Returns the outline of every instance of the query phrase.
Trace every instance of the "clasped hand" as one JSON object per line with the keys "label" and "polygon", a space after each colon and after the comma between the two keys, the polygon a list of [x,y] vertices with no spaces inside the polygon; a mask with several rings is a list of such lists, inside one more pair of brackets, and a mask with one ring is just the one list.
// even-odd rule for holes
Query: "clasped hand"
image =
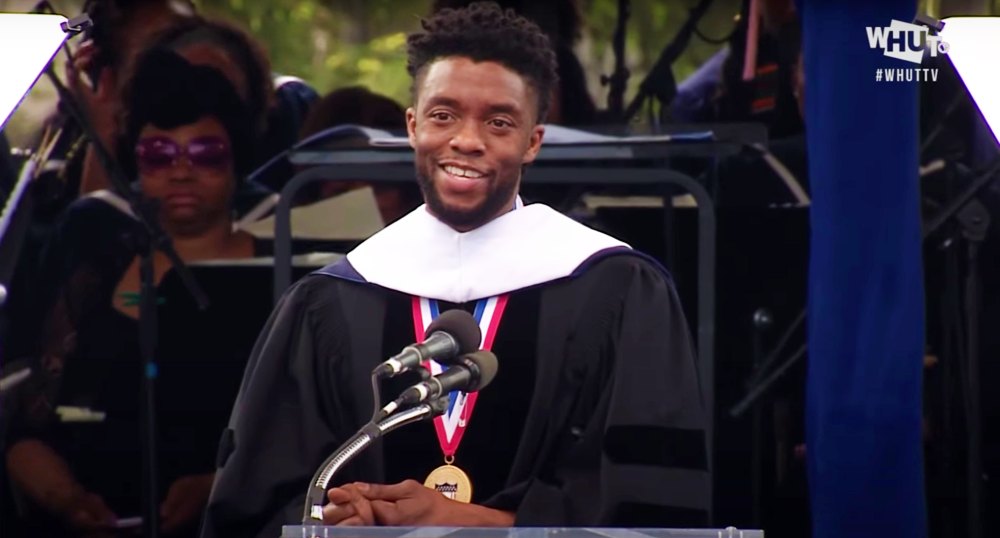
{"label": "clasped hand", "polygon": [[447,498],[437,491],[426,487],[412,479],[396,484],[390,485],[359,483],[346,484],[328,491],[327,496],[330,502],[323,510],[323,520],[325,524],[338,525],[365,526],[379,525],[392,526],[423,525],[438,525],[446,523],[446,513],[460,503]]}
{"label": "clasped hand", "polygon": [[370,526],[376,525],[391,526],[511,526],[514,520],[513,514],[453,500],[413,480],[407,480],[397,484],[390,485],[359,483],[346,484],[328,491],[327,496],[330,503],[323,508],[323,523],[331,525]]}

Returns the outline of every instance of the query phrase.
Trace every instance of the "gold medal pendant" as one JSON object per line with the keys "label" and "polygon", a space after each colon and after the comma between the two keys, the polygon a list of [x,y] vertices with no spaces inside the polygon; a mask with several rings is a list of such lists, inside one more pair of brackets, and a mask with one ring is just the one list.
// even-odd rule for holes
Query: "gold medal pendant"
{"label": "gold medal pendant", "polygon": [[449,462],[433,470],[425,480],[424,485],[441,493],[448,498],[465,503],[471,502],[472,496],[472,484],[467,474],[459,468],[453,465]]}

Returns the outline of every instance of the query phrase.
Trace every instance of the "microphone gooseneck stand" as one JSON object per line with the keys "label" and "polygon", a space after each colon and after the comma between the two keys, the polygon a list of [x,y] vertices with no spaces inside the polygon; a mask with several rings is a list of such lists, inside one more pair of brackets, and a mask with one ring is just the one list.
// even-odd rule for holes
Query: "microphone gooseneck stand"
{"label": "microphone gooseneck stand", "polygon": [[352,460],[373,442],[388,433],[403,426],[442,415],[447,409],[447,397],[438,399],[407,409],[378,422],[369,422],[343,444],[321,465],[312,478],[305,502],[302,521],[303,524],[317,523],[322,521],[322,508],[325,502],[326,490],[335,474],[346,464]]}
{"label": "microphone gooseneck stand", "polygon": [[[496,374],[498,363],[495,355],[484,349],[462,356],[447,370],[405,390],[391,403],[377,410],[371,419],[326,459],[313,476],[306,494],[303,510],[302,523],[308,525],[322,522],[322,509],[325,503],[326,491],[334,476],[339,470],[373,442],[385,434],[403,426],[443,415],[449,407],[449,394],[453,391],[478,392],[490,383]],[[383,367],[392,364],[398,355],[376,367],[372,372],[373,384],[377,388],[377,378],[405,371],[415,370],[425,372],[426,368],[418,365],[388,373]],[[445,356],[456,351],[444,349]],[[374,400],[379,401],[377,389]]]}
{"label": "microphone gooseneck stand", "polygon": [[626,41],[627,23],[631,13],[630,0],[618,0],[618,16],[612,40],[612,48],[615,60],[613,73],[609,76],[601,75],[601,85],[609,85],[608,102],[608,113],[611,120],[617,122],[621,122],[624,112],[624,97],[630,73],[627,67],[626,50]]}
{"label": "microphone gooseneck stand", "polygon": [[640,84],[638,93],[624,111],[623,121],[627,123],[631,121],[639,111],[649,97],[654,97],[662,103],[662,111],[666,111],[677,93],[677,85],[672,70],[672,65],[685,50],[701,19],[711,5],[713,0],[701,0],[694,7],[689,9],[689,15],[673,39],[661,52],[655,63]]}

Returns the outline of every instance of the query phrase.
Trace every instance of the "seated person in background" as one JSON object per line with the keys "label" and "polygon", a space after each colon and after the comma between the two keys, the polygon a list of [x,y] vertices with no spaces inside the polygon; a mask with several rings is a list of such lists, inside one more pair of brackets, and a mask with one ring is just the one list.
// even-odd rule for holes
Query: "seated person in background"
{"label": "seated person in background", "polygon": [[[265,51],[253,37],[235,25],[221,20],[195,16],[178,21],[152,37],[148,48],[171,50],[192,64],[213,67],[224,75],[246,104],[254,134],[261,134],[267,127],[267,112],[274,99],[274,86],[270,74],[270,63]],[[129,65],[128,70],[136,69],[136,65]]]}
{"label": "seated person in background", "polygon": [[[585,227],[541,204],[524,205],[518,195],[522,172],[540,152],[556,66],[549,41],[536,24],[485,1],[459,10],[443,10],[421,23],[424,31],[408,37],[408,71],[413,79],[413,104],[406,117],[416,176],[427,203],[370,238],[340,261],[300,280],[285,293],[255,346],[219,452],[219,467],[205,519],[203,537],[276,537],[284,524],[299,524],[310,477],[336,448],[369,421],[374,403],[368,376],[381,361],[411,342],[422,341],[431,318],[449,309],[473,310],[484,336],[481,346],[495,351],[501,365],[491,385],[471,399],[456,393],[450,416],[404,427],[367,449],[335,476],[321,514],[324,524],[408,526],[705,526],[710,497],[705,415],[690,336],[672,281],[662,266],[611,237]],[[389,401],[420,378],[414,370],[384,382],[381,392]],[[469,478],[455,485],[445,474]]]}
{"label": "seated person in background", "polygon": [[[213,67],[225,75],[245,102],[250,115],[253,148],[248,170],[252,171],[265,162],[272,156],[294,143],[294,137],[279,141],[282,135],[275,134],[275,129],[281,131],[287,128],[273,122],[277,113],[275,88],[269,72],[269,59],[261,46],[246,32],[237,26],[221,20],[195,16],[179,21],[153,37],[149,48],[166,48],[172,50],[193,64]],[[234,208],[238,214],[244,214],[273,192],[272,187],[256,181],[242,182],[234,197]],[[285,180],[287,174],[282,174],[281,179]],[[283,93],[285,97],[292,94]]]}
{"label": "seated person in background", "polygon": [[[134,56],[147,46],[152,36],[171,24],[193,14],[194,7],[188,0],[87,0],[82,7],[94,22],[79,47],[74,46],[73,61],[66,63],[65,85],[75,101],[83,107],[87,123],[94,129],[101,144],[113,157],[117,138],[120,133],[121,87],[127,82],[126,67],[134,62]],[[8,310],[20,311],[36,302],[32,294],[24,292],[36,287],[47,289],[51,284],[38,279],[41,251],[67,206],[82,194],[110,187],[106,173],[99,161],[94,144],[83,135],[83,129],[69,113],[65,103],[60,101],[40,128],[37,139],[31,143],[35,154],[49,155],[42,172],[30,183],[28,192],[32,205],[30,224],[17,260]],[[24,317],[11,317],[11,331],[16,335],[32,329],[24,326]]]}
{"label": "seated person in background", "polygon": [[[234,24],[197,15],[176,18],[138,45],[138,49],[167,48],[172,49],[193,64],[214,67],[226,75],[242,97],[252,118],[252,131],[254,142],[250,171],[260,166],[273,156],[294,144],[298,129],[306,111],[316,96],[314,91],[302,81],[293,77],[271,76],[270,62],[263,48],[246,32]],[[247,186],[236,196],[239,208],[245,210],[252,206],[270,190],[279,190],[290,175],[289,168],[272,171],[260,180],[265,185]],[[83,193],[108,187],[105,171],[94,161],[94,165],[85,167],[81,189]],[[120,68],[120,80],[128,82],[135,67],[135,57],[127,56]],[[116,122],[109,126],[109,133],[118,133],[120,118],[112,117]],[[87,69],[89,65],[81,61],[80,69]],[[282,83],[276,87],[275,79]]]}
{"label": "seated person in background", "polygon": [[[105,147],[115,155],[116,140],[123,128],[123,93],[135,69],[135,56],[155,45],[156,41],[178,34],[179,48],[191,61],[224,68],[246,103],[253,97],[253,105],[244,106],[245,114],[258,119],[247,124],[246,133],[274,125],[264,119],[269,110],[276,111],[288,100],[302,109],[299,84],[292,82],[281,85],[278,106],[267,109],[272,90],[266,57],[247,34],[231,26],[194,16],[190,2],[178,0],[94,0],[85,7],[95,20],[95,31],[79,49],[75,61],[68,67],[68,84],[76,97],[87,105],[90,120],[97,128]],[[38,277],[50,268],[40,268],[42,247],[68,204],[75,200],[82,184],[82,192],[96,192],[110,187],[105,171],[97,161],[91,146],[83,143],[79,152],[84,166],[70,166],[64,171],[66,187],[60,200],[50,200],[35,189],[35,212],[32,230],[18,260],[17,276],[7,308],[12,339],[4,339],[3,346],[12,358],[28,356],[39,337],[40,319],[46,315],[37,297],[53,292],[51,281]],[[126,214],[115,212],[91,224],[84,216],[93,207],[106,211],[103,201],[89,200],[73,207],[74,216],[62,218],[63,222],[79,223],[91,229],[105,225],[128,227],[132,225]],[[232,206],[238,209],[252,207],[265,193],[240,180]],[[241,176],[265,158],[255,137],[252,147],[241,149]],[[76,137],[73,122],[62,117],[58,123],[68,123],[66,138]],[[278,143],[283,147],[294,142],[298,118],[284,142]],[[162,32],[178,23],[177,29]],[[291,101],[280,96],[295,96]],[[196,39],[189,36],[198,30]],[[58,243],[65,238],[56,238],[53,242]]]}
{"label": "seated person in background", "polygon": [[[39,295],[41,334],[33,350],[45,369],[42,376],[21,394],[6,454],[12,481],[34,510],[33,527],[40,536],[109,531],[116,518],[142,514],[139,391],[142,368],[137,339],[138,251],[142,229],[118,198],[95,194],[72,203],[47,249],[42,268],[53,290],[49,297]],[[124,127],[118,158],[127,171],[136,175],[142,196],[160,201],[159,220],[181,258],[187,262],[213,258],[248,258],[267,248],[245,233],[233,233],[232,196],[252,157],[253,116],[227,78],[213,68],[192,65],[169,50],[154,49],[141,55],[128,91]],[[215,449],[227,409],[238,388],[238,373],[231,379],[218,379],[210,394],[188,392],[195,380],[185,381],[170,373],[177,364],[161,361],[159,378],[177,383],[158,383],[158,422],[187,422],[188,429],[160,432],[161,529],[165,535],[194,534],[211,486]],[[98,422],[71,423],[54,412],[60,407],[85,408],[104,415]],[[189,416],[168,417],[172,402],[183,398],[200,411]],[[155,278],[158,283],[171,266],[159,250],[154,257]],[[219,423],[200,428],[206,416],[215,416]]]}
{"label": "seated person in background", "polygon": [[[351,124],[382,129],[401,131],[405,129],[405,111],[400,105],[387,97],[373,93],[362,87],[350,87],[336,90],[323,97],[314,104],[304,122],[300,136],[303,140],[319,132],[338,125]],[[417,182],[405,183],[376,183],[372,185],[377,205],[384,223],[388,225],[423,203]],[[344,193],[349,190],[367,186],[365,182],[327,181],[316,184],[315,190],[319,193],[306,196],[324,198]]]}
{"label": "seated person in background", "polygon": [[[759,27],[756,54],[747,65],[746,48],[751,25],[755,24],[748,16],[750,0],[746,0],[743,7],[742,18],[729,41],[730,53],[722,65],[712,121],[725,122],[751,121],[767,124],[769,138],[774,139],[796,135],[802,132],[803,124],[797,106],[792,84],[801,42],[801,32],[794,2],[790,0],[752,0],[760,3],[760,20],[755,22]],[[745,74],[752,76],[745,80]]]}
{"label": "seated person in background", "polygon": [[[148,46],[153,36],[173,24],[194,15],[194,7],[189,0],[87,0],[83,10],[90,15],[95,24],[86,34],[87,38],[77,50],[72,62],[67,64],[67,86],[87,110],[88,119],[104,147],[112,153],[121,129],[120,123],[123,105],[121,92],[131,75],[126,72],[135,60],[135,56]],[[78,192],[65,202],[68,203],[78,195],[109,187],[107,175],[100,163],[92,144],[87,143],[82,167],[79,171],[79,177],[67,177],[68,185],[78,186]]]}
{"label": "seated person in background", "polygon": [[[173,25],[154,39],[153,45],[169,47],[196,65],[210,65],[225,73],[247,102],[254,115],[259,137],[251,170],[258,168],[274,156],[292,146],[296,141],[307,112],[318,97],[315,91],[300,79],[288,76],[273,75],[270,71],[270,61],[261,45],[246,31],[226,21],[198,16],[190,18]],[[279,191],[292,174],[291,165],[283,164],[270,169],[255,180],[272,191]]]}

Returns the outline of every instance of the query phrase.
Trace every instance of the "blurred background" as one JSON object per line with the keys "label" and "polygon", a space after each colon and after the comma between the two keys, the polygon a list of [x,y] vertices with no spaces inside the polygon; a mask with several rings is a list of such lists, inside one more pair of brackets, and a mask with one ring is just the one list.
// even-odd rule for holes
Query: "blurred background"
{"label": "blurred background", "polygon": [[[429,12],[432,0],[276,0],[264,2],[249,0],[199,0],[194,2],[202,13],[221,17],[239,23],[267,48],[274,71],[303,78],[322,95],[339,87],[358,85],[373,88],[400,103],[408,103],[409,78],[405,70],[405,34],[418,29],[419,17]],[[627,60],[629,69],[637,75],[630,78],[628,95],[633,95],[642,75],[652,66],[660,52],[681,25],[693,3],[689,0],[639,0],[631,2],[634,17],[630,17],[627,38]],[[574,48],[585,72],[588,89],[597,103],[605,103],[608,89],[600,83],[602,74],[610,74],[615,64],[611,41],[618,15],[618,0],[587,0],[579,3],[583,18],[579,40]],[[742,2],[738,0],[719,0],[714,2],[698,28],[705,39],[695,38],[675,65],[675,76],[682,81],[722,46],[732,30]],[[54,89],[43,79],[16,113],[6,130],[12,144],[17,145],[30,137],[54,102]],[[80,12],[83,1],[51,1],[55,10],[68,16]],[[0,11],[27,11],[36,3],[24,0],[0,0]]]}
{"label": "blurred background", "polygon": [[[712,134],[710,149],[676,143],[669,154],[639,153],[628,162],[571,162],[581,167],[658,168],[684,173],[707,189],[716,216],[717,269],[712,282],[698,272],[698,208],[673,188],[627,185],[627,172],[609,171],[606,185],[524,184],[525,200],[545,202],[589,225],[608,232],[661,260],[673,275],[693,331],[697,331],[699,289],[714,290],[715,515],[720,523],[766,529],[769,537],[807,537],[810,527],[803,407],[807,360],[804,315],[809,268],[811,208],[800,23],[794,0],[760,0],[759,29],[748,31],[748,0],[507,0],[544,29],[557,45],[561,81],[559,105],[547,123],[597,131],[666,132],[695,129]],[[71,93],[92,108],[84,123],[69,112],[48,78],[41,78],[1,133],[11,145],[10,164],[0,163],[0,200],[4,200],[29,154],[43,164],[26,197],[20,258],[0,258],[0,283],[13,274],[10,300],[0,311],[0,365],[87,354],[42,331],[43,321],[61,312],[53,290],[76,282],[54,270],[97,262],[102,278],[119,279],[136,246],[126,243],[109,256],[103,244],[136,223],[122,216],[128,206],[97,163],[100,146],[81,130],[89,122],[110,153],[136,180],[135,146],[116,147],[129,132],[130,113],[156,115],[123,89],[157,87],[133,72],[137,54],[151,43],[177,53],[201,39],[222,58],[188,60],[220,70],[243,100],[242,116],[227,110],[199,111],[211,116],[252,118],[260,125],[232,127],[254,136],[233,158],[245,158],[223,224],[236,232],[252,232],[260,243],[273,237],[275,196],[305,164],[284,162],[288,148],[301,143],[301,154],[328,157],[347,147],[335,133],[310,145],[313,136],[351,123],[389,130],[402,128],[402,111],[410,102],[404,40],[434,8],[461,0],[51,0],[51,10],[71,18],[86,8],[101,14],[105,57]],[[988,390],[1000,375],[1000,283],[1000,232],[986,217],[1000,214],[1000,167],[996,143],[945,56],[923,60],[936,78],[919,82],[920,200],[924,217],[935,216],[970,185],[978,185],[968,218],[951,219],[923,243],[924,265],[911,261],[926,289],[926,351],[923,364],[923,433],[930,535],[946,537],[975,536],[976,520],[999,522],[1000,475],[1000,391]],[[221,309],[200,317],[175,275],[164,278],[158,293],[170,297],[161,313],[160,328],[166,357],[228,357],[215,374],[206,377],[205,364],[193,365],[162,392],[186,401],[192,393],[212,395],[212,402],[199,401],[205,431],[185,450],[214,452],[250,346],[271,309],[271,265],[198,268]],[[304,219],[294,220],[295,254],[343,252],[421,203],[415,184],[368,183],[360,178],[303,188],[292,201]],[[955,14],[1000,15],[1000,0],[914,0],[916,11],[939,19]],[[0,513],[25,522],[24,535],[45,535],[30,525],[33,513],[18,487],[9,488],[0,464]],[[48,384],[62,372],[57,371],[11,398],[10,414],[16,427],[27,404],[58,392]],[[184,379],[221,378],[231,386],[193,391]],[[38,4],[27,0],[0,0],[0,12],[28,12]],[[92,340],[115,340],[134,328],[96,328]],[[180,92],[179,110],[201,106],[197,91]],[[66,55],[59,53],[51,72],[70,82]],[[204,341],[229,342],[223,349],[185,349],[183,344]],[[966,511],[978,483],[984,518]],[[85,35],[69,42],[78,59],[88,60]],[[191,12],[236,26],[237,32],[202,21],[191,22]],[[165,402],[178,418],[193,415],[177,402]],[[135,478],[132,467],[121,478],[96,480],[102,486]],[[968,396],[975,381],[983,387],[981,403]],[[766,389],[735,413],[753,387]],[[253,256],[266,257],[274,253],[254,242]],[[117,84],[96,84],[107,71]],[[0,537],[19,536],[8,527],[0,527]],[[853,46],[866,46],[860,26]],[[107,386],[133,385],[137,376]],[[244,50],[262,48],[264,60]],[[967,221],[987,224],[970,232]],[[635,99],[648,81],[646,99]],[[87,370],[73,374],[92,382]],[[978,421],[985,431],[968,431]],[[89,321],[82,307],[77,321]]]}

